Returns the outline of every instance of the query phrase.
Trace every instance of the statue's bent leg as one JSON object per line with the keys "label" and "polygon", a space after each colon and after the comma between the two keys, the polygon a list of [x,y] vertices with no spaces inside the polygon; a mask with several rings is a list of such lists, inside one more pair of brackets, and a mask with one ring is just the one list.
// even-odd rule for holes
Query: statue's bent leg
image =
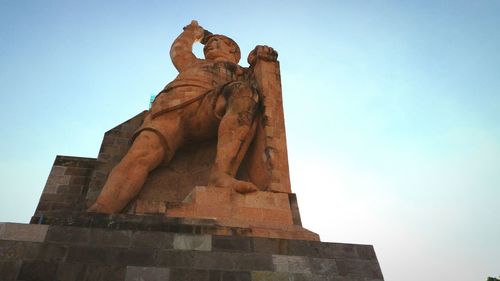
{"label": "statue's bent leg", "polygon": [[227,100],[227,106],[226,111],[220,122],[218,133],[217,154],[210,178],[210,185],[232,188],[241,193],[246,193],[259,190],[253,183],[236,180],[234,172],[239,166],[238,155],[246,153],[247,146],[244,145],[245,141],[253,136],[255,128],[253,122],[257,108],[258,96],[247,83],[241,82],[236,82],[229,85],[226,91],[230,91]]}
{"label": "statue's bent leg", "polygon": [[120,212],[138,193],[145,182],[149,172],[161,164],[165,156],[165,147],[160,136],[156,132],[148,130],[144,130],[137,136],[128,152],[125,156],[113,169],[110,174],[104,187],[95,204],[89,208],[88,212],[113,213]]}

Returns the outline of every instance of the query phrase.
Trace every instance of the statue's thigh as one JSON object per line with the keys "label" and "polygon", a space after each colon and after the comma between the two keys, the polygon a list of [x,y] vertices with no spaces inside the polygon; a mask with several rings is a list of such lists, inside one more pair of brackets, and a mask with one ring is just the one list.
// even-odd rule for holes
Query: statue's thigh
{"label": "statue's thigh", "polygon": [[254,112],[257,106],[258,100],[258,94],[252,90],[250,86],[246,83],[239,82],[231,84],[226,91],[227,99],[227,105],[226,111],[229,111],[231,113],[250,112]]}
{"label": "statue's thigh", "polygon": [[149,120],[146,119],[142,127],[144,130],[148,130],[156,132],[162,139],[167,145],[169,150],[176,151],[183,142],[184,140],[184,128],[183,123],[182,112],[178,111],[172,111],[161,115],[153,119]]}
{"label": "statue's thigh", "polygon": [[185,123],[186,133],[186,137],[191,140],[203,140],[213,138],[217,136],[217,131],[219,126],[220,120],[215,112],[215,105],[217,102],[215,95],[208,95],[198,102],[191,104],[184,109]]}

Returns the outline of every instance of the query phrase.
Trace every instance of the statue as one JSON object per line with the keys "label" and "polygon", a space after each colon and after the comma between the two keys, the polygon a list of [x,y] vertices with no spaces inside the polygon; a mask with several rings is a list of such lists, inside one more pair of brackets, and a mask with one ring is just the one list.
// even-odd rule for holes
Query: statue
{"label": "statue", "polygon": [[[240,193],[250,193],[260,189],[253,182],[235,179],[235,174],[256,132],[259,107],[261,100],[252,71],[238,65],[241,56],[238,45],[231,39],[222,35],[214,35],[202,28],[196,21],[192,21],[174,41],[170,51],[172,62],[179,72],[178,76],[161,91],[156,98],[142,125],[135,133],[132,145],[127,153],[111,172],[97,200],[88,210],[89,212],[110,213],[120,212],[140,191],[150,172],[159,166],[168,164],[179,147],[206,139],[217,138],[217,149],[215,161],[208,182],[209,186],[231,188]],[[253,61],[257,58],[268,60],[276,60],[277,54],[272,48],[265,46],[257,46],[250,54],[248,60]],[[192,45],[197,42],[204,44],[204,59],[196,58],[192,51]]]}

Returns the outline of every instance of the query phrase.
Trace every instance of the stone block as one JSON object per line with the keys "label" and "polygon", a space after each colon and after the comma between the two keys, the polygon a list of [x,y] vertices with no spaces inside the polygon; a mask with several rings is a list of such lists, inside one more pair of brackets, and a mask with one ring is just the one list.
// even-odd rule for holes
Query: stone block
{"label": "stone block", "polygon": [[80,194],[83,192],[84,186],[82,185],[78,185],[71,184],[67,185],[59,185],[56,190],[56,193],[61,194]]}
{"label": "stone block", "polygon": [[302,226],[302,225],[299,208],[296,195],[292,193],[289,194],[289,201],[290,207],[292,211],[293,224],[300,226]]}
{"label": "stone block", "polygon": [[[162,267],[188,267],[193,266],[195,259],[195,251],[188,251],[166,250],[159,250],[157,255],[157,259],[156,264]],[[197,252],[200,253],[205,253],[203,252]]]}
{"label": "stone block", "polygon": [[71,176],[65,175],[60,175],[56,176],[49,176],[49,177],[46,184],[49,185],[58,185],[69,184],[70,182]]}
{"label": "stone block", "polygon": [[263,214],[264,210],[259,208],[241,207],[237,208],[236,209],[232,214],[233,218],[242,221],[249,223],[255,223],[262,222],[263,220]]}
{"label": "stone block", "polygon": [[59,262],[64,259],[67,252],[67,246],[58,244],[48,243],[23,242],[21,246],[24,248],[23,253],[23,260],[37,260],[49,262]]}
{"label": "stone block", "polygon": [[[243,227],[252,229],[252,236],[261,236],[290,238],[298,235],[303,239],[319,240],[317,234],[311,233],[304,229],[291,229],[290,226],[295,226],[290,205],[288,194],[284,194],[260,191],[244,195],[238,193],[230,189],[213,187],[197,186],[185,199],[181,205],[167,205],[166,216],[171,217],[213,218],[220,226]],[[255,228],[266,228],[270,231],[257,230]],[[307,233],[307,235],[301,235],[302,232]],[[290,235],[285,234],[289,231]],[[271,234],[274,236],[267,236]]]}
{"label": "stone block", "polygon": [[21,260],[23,256],[25,251],[25,247],[23,243],[21,242],[12,241],[4,240],[0,240],[0,262],[4,262]]}
{"label": "stone block", "polygon": [[270,271],[274,269],[274,266],[272,258],[270,255],[261,254],[253,253],[246,253],[242,254],[234,254],[235,270],[248,271],[255,270]]}
{"label": "stone block", "polygon": [[230,218],[232,214],[232,211],[229,204],[221,205],[207,205],[209,204],[201,205],[195,204],[194,207],[194,212],[193,216],[195,217],[206,218],[212,218],[216,219],[219,218],[223,219],[226,218]]}
{"label": "stone block", "polygon": [[289,240],[284,239],[280,239],[266,238],[254,237],[256,238],[252,238],[253,242],[253,248],[254,252],[258,253],[275,254],[284,255],[288,253],[288,242]]}
{"label": "stone block", "polygon": [[0,260],[0,276],[2,281],[13,281],[17,279],[17,276],[21,266],[22,262],[21,260],[16,260],[18,261],[11,261],[1,262]]}
{"label": "stone block", "polygon": [[272,255],[272,259],[274,266],[274,271],[280,272],[299,273],[311,273],[311,267],[309,261],[307,257],[292,256],[278,255]]}
{"label": "stone block", "polygon": [[177,250],[188,250],[207,251],[211,251],[212,247],[212,239],[211,235],[197,235],[179,234],[175,234],[173,241],[173,248]]}
{"label": "stone block", "polygon": [[316,249],[311,247],[311,243],[308,242],[310,241],[298,240],[290,240],[289,242],[288,240],[288,245],[287,254],[291,255],[300,256],[310,256],[317,257],[318,252],[314,250]]}
{"label": "stone block", "polygon": [[286,210],[280,210],[264,209],[262,213],[262,219],[266,224],[271,225],[279,226],[288,225],[293,225],[293,221],[292,216],[290,209]]}
{"label": "stone block", "polygon": [[145,247],[149,248],[168,249],[173,249],[173,244],[174,234],[170,233],[161,232],[155,231],[137,231],[132,234],[132,238],[131,245],[133,247]]}
{"label": "stone block", "polygon": [[116,249],[111,248],[107,247],[79,246],[70,246],[65,260],[70,263],[78,263],[101,264],[114,264],[117,259],[117,253]]}
{"label": "stone block", "polygon": [[170,271],[168,268],[156,267],[145,267],[131,266],[127,266],[126,269],[125,281],[168,281],[170,276]]}
{"label": "stone block", "polygon": [[229,270],[236,270],[236,263],[237,255],[225,252],[197,252],[194,254],[194,258],[192,266],[195,268],[203,269]]}
{"label": "stone block", "polygon": [[251,281],[251,272],[247,271],[210,271],[209,274],[209,281]]}
{"label": "stone block", "polygon": [[364,261],[359,259],[337,259],[336,262],[338,270],[339,275],[344,277],[355,278],[365,278],[369,280],[382,280],[383,278],[380,268],[377,263],[373,263],[368,261]]}
{"label": "stone block", "polygon": [[29,281],[52,281],[55,279],[57,268],[57,263],[53,263],[41,261],[23,261],[22,265],[17,278],[18,280]]}
{"label": "stone block", "polygon": [[170,271],[170,278],[166,280],[173,281],[209,281],[210,276],[210,272],[207,270],[192,269],[184,268],[186,269],[176,268],[172,268]]}
{"label": "stone block", "polygon": [[231,236],[213,236],[212,243],[213,251],[228,251],[247,252],[252,252],[251,238],[247,237]]}
{"label": "stone block", "polygon": [[115,260],[111,261],[115,264],[126,265],[142,266],[146,266],[151,265],[156,263],[156,250],[148,248],[117,248],[116,253]]}
{"label": "stone block", "polygon": [[127,247],[131,244],[132,236],[132,232],[128,230],[108,230],[95,228],[90,230],[90,235],[89,244],[96,246],[108,246],[123,247]]}
{"label": "stone block", "polygon": [[330,276],[338,275],[338,271],[336,263],[334,259],[312,258],[310,258],[310,265],[311,271],[313,274]]}
{"label": "stone block", "polygon": [[331,276],[320,275],[310,274],[292,273],[282,272],[257,271],[251,271],[252,281],[292,281],[290,280],[297,281],[361,281],[359,280],[348,280]]}
{"label": "stone block", "polygon": [[54,165],[51,169],[49,176],[60,176],[64,175],[67,168],[63,166],[56,166]]}
{"label": "stone block", "polygon": [[289,279],[289,274],[285,272],[280,272],[260,271],[252,271],[251,274],[251,280],[254,281],[289,281],[292,279]]}
{"label": "stone block", "polygon": [[32,241],[30,242],[40,242],[44,241],[49,227],[46,225],[26,224],[9,223],[0,223],[0,239],[3,240]]}
{"label": "stone block", "polygon": [[288,254],[298,256],[307,256],[323,258],[348,258],[357,259],[359,254],[356,251],[355,245],[351,244],[331,243],[325,243],[317,241],[312,241],[290,240],[288,247]]}
{"label": "stone block", "polygon": [[85,264],[85,274],[83,278],[84,281],[121,281],[125,279],[125,274],[126,268],[123,266],[97,265],[99,264]]}
{"label": "stone block", "polygon": [[78,176],[87,176],[91,173],[92,169],[79,167],[68,167],[64,173],[65,175]]}
{"label": "stone block", "polygon": [[58,185],[50,182],[47,182],[42,192],[45,194],[53,194],[57,193]]}
{"label": "stone block", "polygon": [[83,185],[87,184],[87,183],[89,179],[87,176],[71,176],[71,177],[68,184],[75,185]]}
{"label": "stone block", "polygon": [[376,255],[373,246],[369,245],[355,245],[355,249],[359,257],[359,258],[369,260],[376,260]]}
{"label": "stone block", "polygon": [[358,254],[356,250],[356,245],[352,244],[334,243],[327,243],[311,242],[311,246],[319,253],[318,257],[331,258],[342,258],[357,259],[359,258]]}
{"label": "stone block", "polygon": [[84,264],[72,263],[59,263],[58,266],[56,274],[56,279],[54,280],[61,281],[80,281],[85,274],[86,270],[86,268]]}
{"label": "stone block", "polygon": [[165,213],[166,209],[166,203],[162,201],[146,200],[136,200],[135,203],[135,213],[138,214],[152,214]]}
{"label": "stone block", "polygon": [[47,232],[46,240],[47,242],[66,243],[70,242],[73,244],[85,244],[89,243],[90,239],[90,228],[77,227],[59,226],[50,226]]}

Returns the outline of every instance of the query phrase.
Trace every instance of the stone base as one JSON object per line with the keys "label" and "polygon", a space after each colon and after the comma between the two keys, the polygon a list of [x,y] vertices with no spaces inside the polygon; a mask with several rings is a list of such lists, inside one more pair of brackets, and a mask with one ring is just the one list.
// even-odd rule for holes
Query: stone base
{"label": "stone base", "polygon": [[48,217],[47,221],[58,222],[62,225],[20,224],[0,223],[0,280],[75,281],[90,280],[95,281],[130,281],[134,280],[155,281],[163,280],[172,281],[256,281],[283,280],[324,281],[328,280],[345,281],[381,281],[383,277],[373,247],[369,245],[361,245],[253,237],[209,235],[204,232],[206,226],[200,225],[189,228],[173,223],[169,231],[159,230],[140,230],[134,227],[146,224],[134,223],[126,225],[122,217],[90,216],[87,222],[93,227],[69,226],[67,224],[80,225],[86,222],[83,218],[63,221]]}
{"label": "stone base", "polygon": [[163,213],[168,217],[174,217],[190,219],[208,219],[214,221],[218,226],[250,229],[249,236],[306,240],[312,240],[319,241],[319,235],[304,228],[300,225],[300,218],[294,218],[294,214],[298,214],[298,210],[293,213],[290,194],[259,191],[243,195],[228,188],[197,186],[181,203],[173,204],[157,201],[143,201],[139,200],[135,202],[135,214],[144,214]]}
{"label": "stone base", "polygon": [[282,226],[293,225],[292,214],[287,193],[276,193],[259,191],[247,194],[240,194],[229,188],[224,188],[197,186],[186,198],[179,207],[166,210],[166,215],[170,217],[180,217],[207,218],[216,219],[220,225],[228,225],[248,227],[264,227],[279,228]]}

